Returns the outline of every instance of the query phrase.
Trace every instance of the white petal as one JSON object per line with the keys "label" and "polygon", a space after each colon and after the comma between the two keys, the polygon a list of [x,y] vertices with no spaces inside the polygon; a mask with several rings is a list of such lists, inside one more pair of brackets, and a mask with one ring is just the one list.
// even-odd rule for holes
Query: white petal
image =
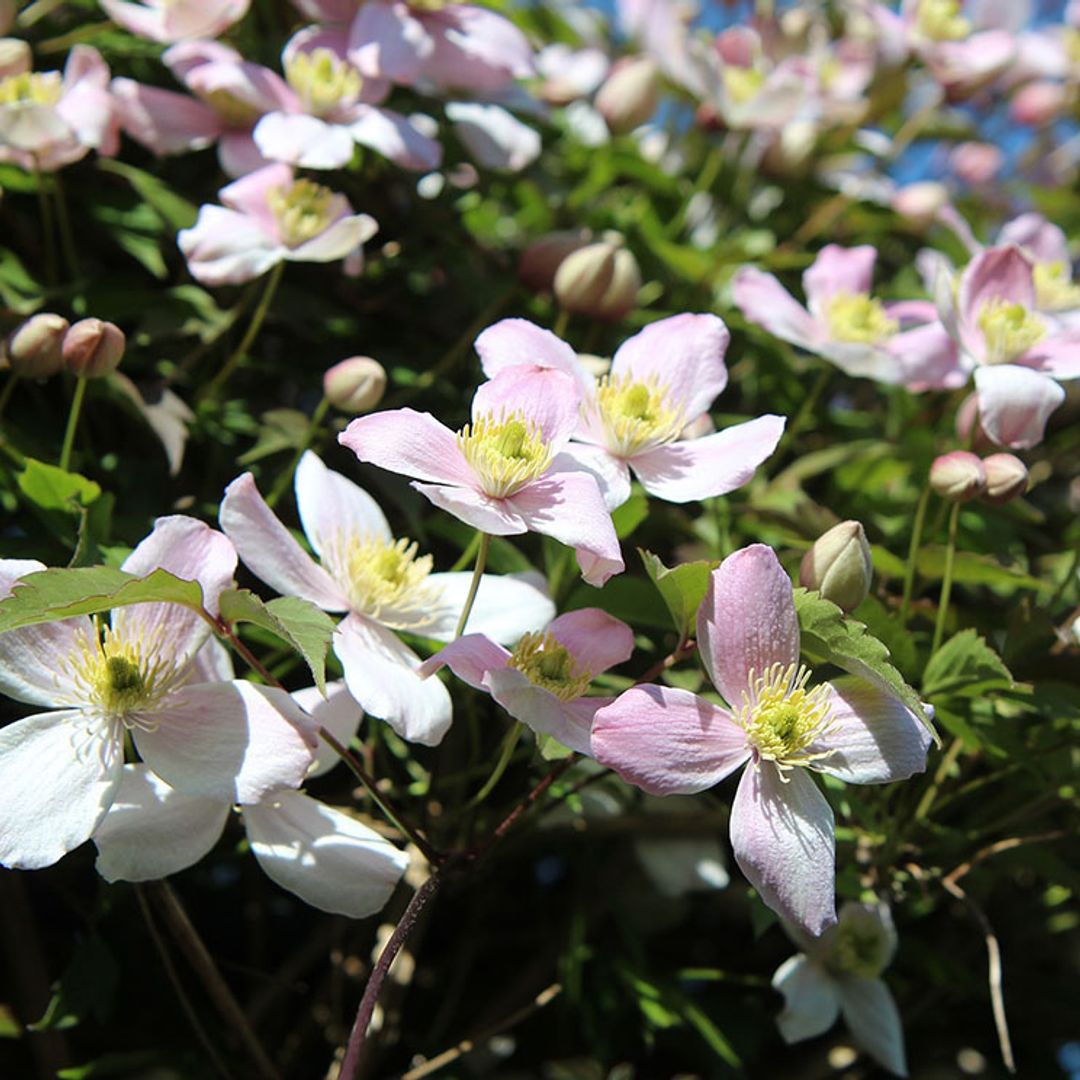
{"label": "white petal", "polygon": [[295,475],[295,493],[298,511],[305,534],[314,552],[321,558],[326,548],[344,537],[365,537],[392,542],[393,536],[385,516],[372,496],[345,476],[327,468],[315,454],[309,451],[302,456]]}
{"label": "white petal", "polygon": [[[542,629],[555,617],[555,606],[548,593],[544,579],[537,573],[500,575],[483,575],[468,622],[469,633],[482,633],[499,644],[512,645],[524,634]],[[441,641],[452,640],[473,576],[471,572],[449,572],[429,575],[428,583],[439,592],[440,601],[445,607],[437,624],[420,627],[417,632]]]}
{"label": "white petal", "polygon": [[839,1003],[835,981],[823,968],[809,960],[807,956],[801,953],[791,957],[779,967],[772,978],[772,986],[783,994],[786,1005],[777,1018],[777,1025],[784,1040],[790,1044],[820,1035],[833,1026],[839,1014]]}
{"label": "white petal", "polygon": [[[347,690],[344,680],[326,684],[326,697],[314,686],[295,691],[292,695],[295,701],[309,714],[316,725],[324,727],[341,743],[347,747],[357,731],[364,715],[362,708]],[[341,758],[325,740],[320,737],[314,761],[308,774],[309,778],[323,775],[340,762]]]}
{"label": "white petal", "polygon": [[848,976],[839,981],[838,988],[843,1016],[856,1043],[887,1070],[901,1077],[907,1076],[907,1070],[901,1019],[893,997],[884,982],[879,979],[861,979]]}

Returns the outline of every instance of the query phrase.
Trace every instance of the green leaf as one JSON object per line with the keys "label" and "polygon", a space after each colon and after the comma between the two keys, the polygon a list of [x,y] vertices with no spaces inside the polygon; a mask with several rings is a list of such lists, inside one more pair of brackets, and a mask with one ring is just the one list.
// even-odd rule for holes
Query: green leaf
{"label": "green leaf", "polygon": [[23,470],[17,475],[17,482],[20,489],[29,500],[42,509],[78,513],[81,507],[87,507],[100,496],[102,490],[98,484],[76,473],[72,473],[32,458],[27,458]]}
{"label": "green leaf", "polygon": [[94,614],[135,603],[154,602],[176,603],[194,610],[202,609],[202,591],[198,582],[182,580],[160,568],[143,578],[109,567],[100,566],[90,568],[50,569],[29,574],[19,580],[8,598],[0,602],[0,632],[74,616]]}
{"label": "green leaf", "polygon": [[891,662],[888,648],[876,638],[869,634],[864,624],[844,615],[841,609],[815,592],[797,587],[793,593],[802,635],[802,649],[818,661],[830,663],[869,681],[884,691],[897,697],[927,726],[937,743],[941,742],[923,706],[920,697],[906,682]]}
{"label": "green leaf", "polygon": [[326,655],[335,626],[333,619],[308,601],[293,597],[283,597],[265,603],[249,590],[236,589],[223,592],[219,599],[220,615],[230,623],[249,622],[266,630],[289,643],[305,660],[319,689],[324,693],[326,685],[325,672]]}
{"label": "green leaf", "polygon": [[681,638],[685,640],[693,634],[697,613],[707,590],[710,574],[720,564],[715,561],[698,561],[687,563],[671,568],[666,567],[656,555],[638,548],[647,574],[660,593],[670,613]]}
{"label": "green leaf", "polygon": [[247,466],[269,455],[286,450],[294,450],[303,445],[309,434],[310,418],[300,411],[292,409],[273,409],[262,414],[260,427],[256,444],[237,459],[238,465]]}
{"label": "green leaf", "polygon": [[68,967],[53,988],[53,995],[41,1020],[27,1026],[33,1031],[50,1031],[70,1029],[91,1016],[99,1023],[105,1022],[110,1016],[118,978],[118,969],[115,959],[101,938],[95,935],[85,939],[77,948]]}
{"label": "green leaf", "polygon": [[963,693],[968,695],[1012,687],[1014,682],[1010,673],[1000,658],[973,629],[964,629],[940,647],[928,663],[923,678],[923,693],[928,698]]}
{"label": "green leaf", "polygon": [[[955,584],[972,585],[984,585],[1031,589],[1035,590],[1048,587],[1046,583],[1018,569],[1002,565],[990,557],[962,551],[955,553],[953,568],[953,580]],[[927,579],[936,580],[943,578],[946,553],[945,547],[926,547],[920,552],[917,562],[917,568],[920,575]]]}
{"label": "green leaf", "polygon": [[648,515],[648,499],[643,491],[636,488],[628,500],[612,512],[612,520],[618,539],[624,539],[631,535],[637,527]]}
{"label": "green leaf", "polygon": [[197,213],[196,206],[176,193],[161,180],[149,173],[128,164],[112,159],[99,158],[97,164],[99,169],[121,177],[127,181],[139,196],[157,212],[172,229],[177,231],[193,226]]}

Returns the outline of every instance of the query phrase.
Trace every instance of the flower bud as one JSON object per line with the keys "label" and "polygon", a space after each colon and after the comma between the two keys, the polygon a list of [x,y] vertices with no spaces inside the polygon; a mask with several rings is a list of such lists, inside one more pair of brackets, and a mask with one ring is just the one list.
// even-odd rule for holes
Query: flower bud
{"label": "flower bud", "polygon": [[560,265],[554,279],[554,293],[565,311],[584,314],[605,321],[618,321],[634,307],[641,280],[636,260],[632,254],[613,240],[604,240],[586,246],[568,256]]}
{"label": "flower bud", "polygon": [[909,184],[896,190],[891,199],[891,205],[893,210],[915,228],[924,229],[933,223],[938,212],[949,203],[949,193],[944,184],[934,181],[922,181]]}
{"label": "flower bud", "polygon": [[95,318],[82,319],[72,326],[64,338],[62,353],[64,365],[76,376],[89,379],[103,377],[113,372],[119,365],[125,350],[125,335],[115,324]]}
{"label": "flower bud", "polygon": [[370,357],[359,356],[344,360],[334,365],[325,372],[323,378],[324,395],[336,408],[344,412],[356,414],[370,411],[376,407],[382,399],[387,383],[387,374],[382,365]]}
{"label": "flower bud", "polygon": [[658,66],[651,58],[642,57],[626,58],[616,63],[608,77],[597,93],[594,104],[613,134],[625,134],[645,123],[654,115],[659,102],[660,83]]}
{"label": "flower bud", "polygon": [[1019,89],[1010,103],[1009,112],[1011,118],[1017,123],[1033,127],[1041,127],[1047,125],[1067,110],[1070,104],[1070,92],[1063,83],[1047,80],[1037,80],[1027,84]]}
{"label": "flower bud", "polygon": [[935,459],[930,470],[929,481],[931,488],[940,496],[950,502],[967,502],[983,494],[986,490],[987,478],[982,461],[972,453],[965,451],[953,451]]}
{"label": "flower bud", "polygon": [[954,175],[962,181],[972,186],[982,186],[994,180],[1004,163],[1004,154],[997,146],[987,143],[970,141],[956,145],[949,157],[949,165]]}
{"label": "flower bud", "polygon": [[[0,79],[30,71],[32,64],[32,51],[30,46],[26,41],[16,38],[0,38]],[[3,32],[2,24],[4,12],[4,1],[0,0],[0,32]]]}
{"label": "flower bud", "polygon": [[800,584],[809,589],[815,590],[846,612],[852,612],[867,597],[872,579],[872,566],[870,549],[862,525],[854,520],[840,523],[821,535],[805,555],[800,566]]}
{"label": "flower bud", "polygon": [[6,355],[11,371],[20,377],[34,379],[43,379],[59,373],[63,366],[62,345],[69,326],[68,321],[60,315],[51,313],[40,313],[27,320],[12,332],[6,343]]}
{"label": "flower bud", "polygon": [[522,253],[518,266],[518,277],[526,287],[539,292],[546,292],[552,289],[554,279],[560,265],[569,255],[585,246],[592,237],[588,230],[566,230],[548,233],[527,246]]}
{"label": "flower bud", "polygon": [[982,463],[986,476],[986,490],[983,497],[986,502],[999,505],[1007,503],[1021,496],[1026,492],[1029,476],[1027,468],[1019,458],[1009,453],[996,453],[983,459]]}

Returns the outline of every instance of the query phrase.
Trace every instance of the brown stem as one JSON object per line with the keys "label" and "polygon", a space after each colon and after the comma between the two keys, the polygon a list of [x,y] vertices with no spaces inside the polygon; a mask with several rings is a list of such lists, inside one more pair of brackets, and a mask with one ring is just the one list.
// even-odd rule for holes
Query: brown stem
{"label": "brown stem", "polygon": [[556,764],[552,769],[513,809],[495,829],[489,841],[476,852],[477,857],[485,854],[493,844],[504,837],[525,811],[535,803],[551,786],[557,779],[581,758],[580,754],[574,753]]}
{"label": "brown stem", "polygon": [[636,686],[651,682],[661,674],[693,653],[697,647],[695,641],[686,641],[681,643],[671,654],[656,663],[634,682]]}

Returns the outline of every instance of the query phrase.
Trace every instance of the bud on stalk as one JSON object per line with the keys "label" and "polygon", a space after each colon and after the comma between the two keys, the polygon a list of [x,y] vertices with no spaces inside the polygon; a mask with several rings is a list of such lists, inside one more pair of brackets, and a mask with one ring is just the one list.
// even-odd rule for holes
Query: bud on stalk
{"label": "bud on stalk", "polygon": [[998,453],[986,457],[982,462],[987,481],[985,493],[983,497],[986,502],[998,505],[1005,504],[1021,496],[1026,492],[1029,476],[1027,468],[1019,458],[1009,453]]}
{"label": "bud on stalk", "polygon": [[845,521],[826,531],[805,554],[800,567],[800,584],[809,589],[815,590],[846,612],[852,612],[867,597],[872,579],[872,566],[870,549],[861,522]]}
{"label": "bud on stalk", "polygon": [[387,373],[379,362],[369,357],[359,356],[344,360],[334,365],[324,373],[323,382],[324,395],[334,407],[346,413],[356,414],[372,411],[382,399],[387,383]]}
{"label": "bud on stalk", "polygon": [[91,379],[103,377],[116,370],[124,355],[126,340],[122,331],[113,323],[94,318],[82,319],[72,326],[65,336],[62,349],[63,361],[68,370],[80,378]]}
{"label": "bud on stalk", "polygon": [[22,324],[12,332],[7,341],[5,353],[12,372],[22,378],[35,379],[44,379],[58,373],[63,367],[62,345],[69,326],[68,321],[60,315],[51,313],[38,313]]}
{"label": "bud on stalk", "polygon": [[977,498],[986,491],[987,481],[986,473],[982,461],[975,455],[966,451],[955,451],[939,456],[932,464],[929,477],[930,486],[940,496],[950,502],[962,503]]}
{"label": "bud on stalk", "polygon": [[554,279],[554,291],[560,305],[565,311],[582,314],[599,320],[615,322],[624,317],[635,305],[641,282],[640,270],[632,253],[613,240],[605,240],[583,247],[569,255],[560,265]]}

